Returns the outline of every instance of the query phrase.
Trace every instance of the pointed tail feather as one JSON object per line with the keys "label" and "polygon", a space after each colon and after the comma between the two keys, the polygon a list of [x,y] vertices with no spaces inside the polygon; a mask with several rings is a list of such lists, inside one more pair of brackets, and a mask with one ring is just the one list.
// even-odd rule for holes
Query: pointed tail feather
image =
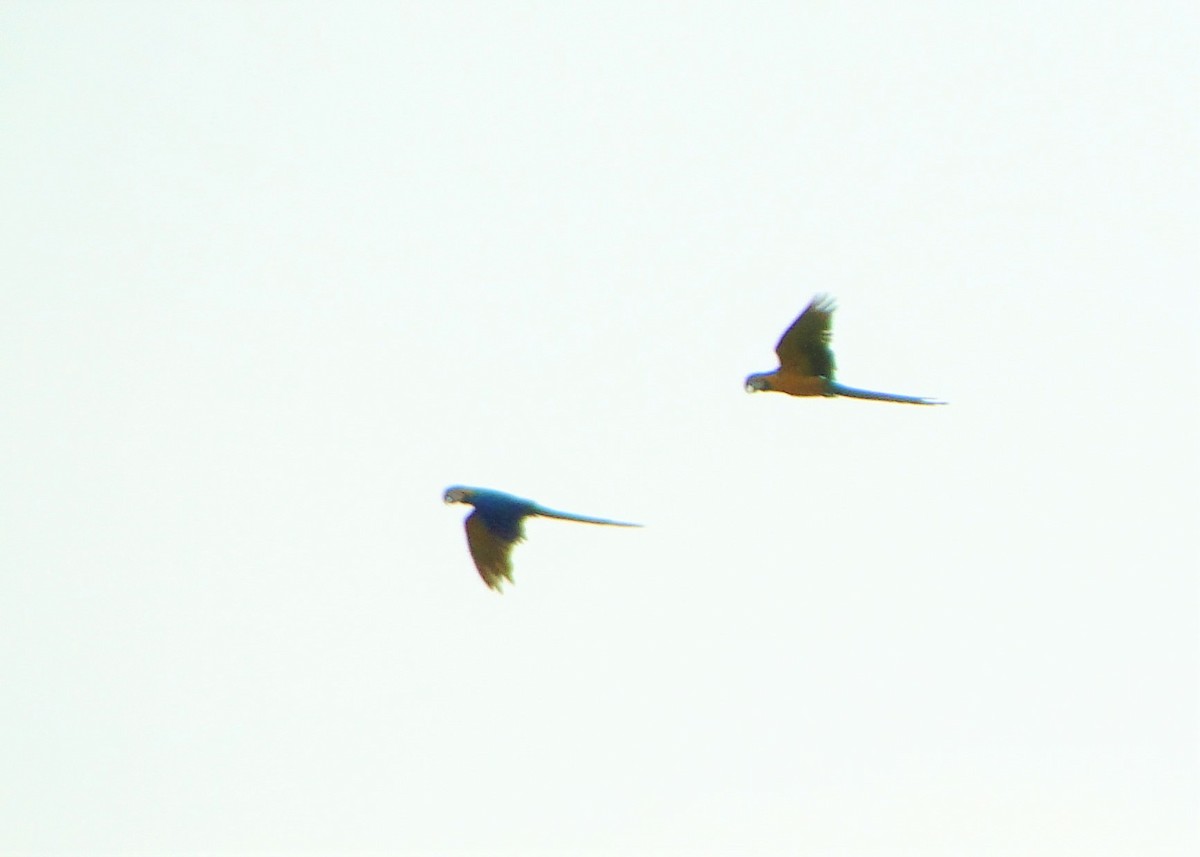
{"label": "pointed tail feather", "polygon": [[947,404],[943,401],[929,398],[883,393],[849,387],[836,383],[832,383],[828,390],[835,395],[863,399],[925,405],[936,405]]}
{"label": "pointed tail feather", "polygon": [[542,517],[593,524],[626,527],[639,527],[643,525],[567,513],[544,508],[539,506],[535,515]]}

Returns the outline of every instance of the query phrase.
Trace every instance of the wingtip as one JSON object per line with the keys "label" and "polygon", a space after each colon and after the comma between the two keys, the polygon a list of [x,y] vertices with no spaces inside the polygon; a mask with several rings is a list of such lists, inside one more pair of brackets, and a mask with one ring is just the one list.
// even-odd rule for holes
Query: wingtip
{"label": "wingtip", "polygon": [[831,313],[837,308],[836,299],[830,294],[826,292],[818,292],[812,299],[809,306],[820,312]]}

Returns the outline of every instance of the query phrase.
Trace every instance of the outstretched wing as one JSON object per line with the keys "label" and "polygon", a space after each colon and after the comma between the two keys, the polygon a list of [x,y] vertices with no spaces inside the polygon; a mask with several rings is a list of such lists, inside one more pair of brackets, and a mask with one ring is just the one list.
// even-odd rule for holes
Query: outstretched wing
{"label": "outstretched wing", "polygon": [[475,510],[465,519],[465,526],[469,549],[478,570],[486,585],[493,590],[501,591],[501,581],[506,580],[512,584],[511,554],[513,546],[524,538],[520,534],[514,539],[506,539],[496,534],[489,528],[480,512]]}
{"label": "outstretched wing", "polygon": [[832,315],[835,308],[835,302],[829,295],[818,294],[808,306],[784,333],[775,348],[782,369],[810,376],[833,377],[835,366],[833,354],[830,347]]}

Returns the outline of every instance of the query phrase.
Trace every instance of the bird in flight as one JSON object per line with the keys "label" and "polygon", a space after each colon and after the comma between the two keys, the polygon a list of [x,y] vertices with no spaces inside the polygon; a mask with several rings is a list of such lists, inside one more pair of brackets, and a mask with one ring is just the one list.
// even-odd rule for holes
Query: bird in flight
{"label": "bird in flight", "polygon": [[925,405],[946,404],[941,401],[927,398],[875,392],[845,386],[835,381],[835,360],[830,346],[832,315],[836,305],[829,295],[818,294],[785,332],[775,347],[780,366],[772,372],[752,374],[745,379],[746,392],[775,391],[794,396],[836,396]]}
{"label": "bird in flight", "polygon": [[475,508],[464,521],[470,553],[483,580],[489,588],[500,592],[502,579],[512,583],[511,553],[513,546],[524,539],[523,520],[528,517],[542,517],[610,526],[637,527],[642,525],[565,513],[545,508],[534,502],[495,490],[454,485],[446,490],[443,499],[446,504],[463,503],[471,505]]}

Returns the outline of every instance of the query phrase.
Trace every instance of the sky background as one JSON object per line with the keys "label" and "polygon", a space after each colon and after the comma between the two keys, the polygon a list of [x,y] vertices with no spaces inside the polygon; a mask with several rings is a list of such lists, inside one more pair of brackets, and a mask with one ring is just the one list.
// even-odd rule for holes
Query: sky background
{"label": "sky background", "polygon": [[[6,854],[445,854],[1180,855],[1198,853],[1198,526],[1199,20],[1194,3],[498,3],[0,2],[0,850]],[[944,409],[743,393],[744,376],[773,368],[776,338],[817,291],[836,295],[834,345],[845,384],[950,400]],[[467,554],[460,507],[440,503],[454,483],[501,488],[567,511],[641,522],[641,531],[533,521],[505,595],[484,588]]]}

